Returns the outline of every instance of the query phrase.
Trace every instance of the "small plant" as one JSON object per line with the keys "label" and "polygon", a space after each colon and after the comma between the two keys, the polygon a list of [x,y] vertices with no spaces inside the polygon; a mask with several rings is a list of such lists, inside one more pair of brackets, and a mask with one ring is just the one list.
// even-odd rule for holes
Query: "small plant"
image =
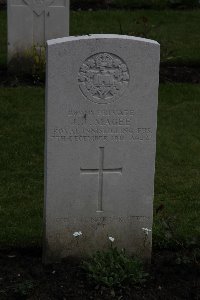
{"label": "small plant", "polygon": [[142,228],[142,230],[144,233],[144,241],[143,246],[144,244],[144,250],[145,250],[147,242],[148,242],[148,238],[149,234],[153,231],[150,229],[146,228]]}
{"label": "small plant", "polygon": [[135,20],[134,25],[134,31],[130,32],[129,35],[138,36],[145,38],[149,38],[151,36],[154,25],[150,23],[150,20],[144,15]]}
{"label": "small plant", "polygon": [[124,249],[120,251],[115,247],[113,247],[114,238],[108,237],[111,243],[111,247],[106,251],[98,251],[87,261],[83,261],[83,267],[87,274],[90,280],[94,282],[98,285],[105,286],[111,288],[118,286],[126,285],[128,284],[135,285],[143,283],[148,275],[148,274],[144,272],[142,262],[138,258],[134,257],[130,257],[126,254]]}
{"label": "small plant", "polygon": [[80,231],[78,232],[74,232],[73,235],[75,238],[80,237],[78,236],[82,236],[82,232]]}
{"label": "small plant", "polygon": [[174,61],[173,60],[178,58],[175,53],[173,49],[175,48],[174,43],[172,42],[161,40],[162,39],[158,37],[159,41],[160,39],[161,49],[161,63],[168,62]]}

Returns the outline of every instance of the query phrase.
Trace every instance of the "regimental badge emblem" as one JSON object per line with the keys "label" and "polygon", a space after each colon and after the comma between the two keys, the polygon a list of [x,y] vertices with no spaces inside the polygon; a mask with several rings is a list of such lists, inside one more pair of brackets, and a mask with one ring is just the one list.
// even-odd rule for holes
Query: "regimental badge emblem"
{"label": "regimental badge emblem", "polygon": [[33,11],[34,12],[39,16],[40,15],[45,11],[47,7],[51,5],[55,0],[24,0],[24,1]]}
{"label": "regimental badge emblem", "polygon": [[110,53],[100,53],[94,55],[90,57],[84,62],[79,71],[78,77],[78,81],[80,89],[85,97],[91,101],[98,104],[108,104],[112,103],[121,97],[127,88],[129,83],[130,77],[127,65],[122,59],[115,55]]}

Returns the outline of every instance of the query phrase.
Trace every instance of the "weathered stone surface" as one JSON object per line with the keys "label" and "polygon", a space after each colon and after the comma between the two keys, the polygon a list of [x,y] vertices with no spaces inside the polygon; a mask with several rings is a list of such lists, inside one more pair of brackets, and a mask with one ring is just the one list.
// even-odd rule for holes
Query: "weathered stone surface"
{"label": "weathered stone surface", "polygon": [[[44,258],[46,262],[56,260],[68,256],[84,256],[92,253],[98,249],[105,249],[110,246],[108,236],[114,237],[116,246],[124,248],[130,253],[136,253],[149,260],[151,254],[151,231],[147,236],[142,228],[152,229],[155,160],[159,61],[159,44],[154,41],[129,36],[107,35],[94,35],[82,37],[72,37],[48,41],[46,103],[46,169],[45,233],[45,243]],[[82,231],[82,236],[74,237],[72,233]]]}
{"label": "weathered stone surface", "polygon": [[49,39],[64,37],[69,35],[69,0],[9,0],[7,5],[8,21],[8,58],[11,58],[13,54],[29,49],[34,46],[44,46],[45,42]]}

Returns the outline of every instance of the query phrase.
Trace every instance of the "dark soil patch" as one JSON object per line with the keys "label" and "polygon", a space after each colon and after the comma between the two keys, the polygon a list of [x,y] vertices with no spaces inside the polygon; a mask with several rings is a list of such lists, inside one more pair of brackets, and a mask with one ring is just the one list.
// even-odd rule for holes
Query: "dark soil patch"
{"label": "dark soil patch", "polygon": [[185,66],[173,65],[161,64],[160,71],[160,82],[162,83],[169,82],[186,83],[199,84],[200,82],[200,66]]}
{"label": "dark soil patch", "polygon": [[[185,83],[200,84],[200,66],[185,66],[161,64],[160,71],[160,82],[163,83],[171,82],[178,83]],[[24,85],[43,86],[45,81],[41,80],[35,80],[35,77],[33,77],[27,74],[21,75],[20,76],[11,74],[8,73],[6,68],[2,68],[0,71],[0,86],[9,87],[14,87],[20,85]]]}
{"label": "dark soil patch", "polygon": [[90,300],[88,299],[103,300],[114,299],[121,300],[142,299],[146,300],[161,299],[185,299],[196,300],[200,299],[200,273],[197,265],[177,265],[175,262],[175,253],[170,252],[154,253],[153,260],[149,272],[151,277],[144,286],[135,288],[129,287],[118,288],[115,292],[115,294],[108,289],[96,286],[89,283],[77,260],[69,259],[60,264],[50,265],[46,266],[42,265],[41,256],[41,251],[36,249],[28,249],[24,250],[12,250],[0,252],[0,300],[20,299],[39,300]]}

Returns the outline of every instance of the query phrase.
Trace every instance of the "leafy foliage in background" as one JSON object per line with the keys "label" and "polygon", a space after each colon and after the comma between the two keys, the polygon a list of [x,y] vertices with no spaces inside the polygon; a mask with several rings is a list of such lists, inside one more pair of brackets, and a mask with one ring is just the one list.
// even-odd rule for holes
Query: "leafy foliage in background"
{"label": "leafy foliage in background", "polygon": [[25,51],[24,52],[15,54],[10,61],[9,64],[8,68],[10,73],[20,79],[24,79],[28,76],[34,84],[37,84],[41,82],[44,82],[45,78],[45,67],[46,63],[45,54],[45,47],[39,47],[33,46],[32,48]]}

